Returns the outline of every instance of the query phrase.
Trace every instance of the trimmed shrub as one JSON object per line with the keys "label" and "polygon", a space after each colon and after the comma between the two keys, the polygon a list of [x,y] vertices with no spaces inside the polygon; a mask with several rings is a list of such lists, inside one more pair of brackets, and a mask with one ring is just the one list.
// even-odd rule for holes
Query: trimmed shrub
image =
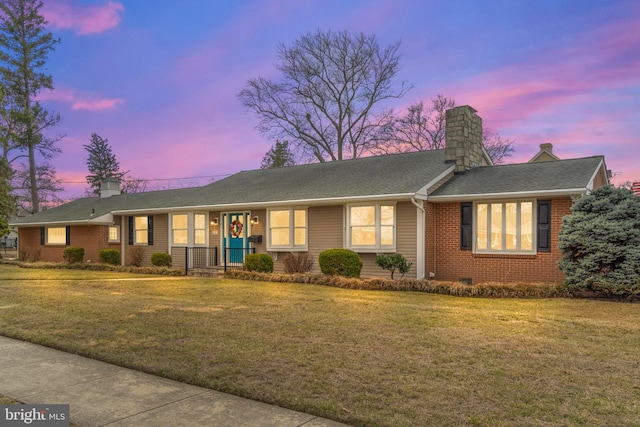
{"label": "trimmed shrub", "polygon": [[144,257],[145,249],[141,246],[131,246],[128,251],[127,261],[128,259],[128,265],[136,267],[141,267]]}
{"label": "trimmed shrub", "polygon": [[172,256],[169,254],[165,252],[158,252],[151,255],[151,262],[154,266],[163,267],[171,267],[172,265]]}
{"label": "trimmed shrub", "polygon": [[347,249],[330,249],[324,251],[319,254],[319,265],[322,273],[329,275],[337,275],[347,277],[359,277],[362,269],[363,263],[359,255],[354,251]]}
{"label": "trimmed shrub", "polygon": [[306,273],[311,271],[313,267],[314,261],[312,257],[307,253],[288,253],[283,259],[283,263],[285,272],[289,274],[298,273]]}
{"label": "trimmed shrub", "polygon": [[392,280],[394,277],[394,273],[396,269],[402,274],[401,279],[408,272],[412,264],[407,262],[406,258],[402,254],[397,253],[393,254],[382,254],[377,256],[375,260],[375,264],[386,270],[390,271]]}
{"label": "trimmed shrub", "polygon": [[120,251],[115,249],[103,249],[99,252],[100,262],[103,263],[113,265],[120,265],[121,261],[120,260]]}
{"label": "trimmed shrub", "polygon": [[268,254],[249,254],[245,256],[245,266],[248,271],[255,272],[269,273],[273,272],[274,265],[273,260]]}
{"label": "trimmed shrub", "polygon": [[69,263],[81,263],[84,258],[84,248],[75,246],[69,246],[64,249],[63,254],[63,259]]}

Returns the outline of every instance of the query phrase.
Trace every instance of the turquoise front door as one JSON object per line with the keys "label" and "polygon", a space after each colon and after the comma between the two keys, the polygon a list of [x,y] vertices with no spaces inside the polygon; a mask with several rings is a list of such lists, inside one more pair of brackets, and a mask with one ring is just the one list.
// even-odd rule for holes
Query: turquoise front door
{"label": "turquoise front door", "polygon": [[245,250],[247,241],[246,240],[246,226],[248,214],[244,213],[230,213],[225,216],[225,246],[227,253],[227,259],[232,263],[243,263]]}

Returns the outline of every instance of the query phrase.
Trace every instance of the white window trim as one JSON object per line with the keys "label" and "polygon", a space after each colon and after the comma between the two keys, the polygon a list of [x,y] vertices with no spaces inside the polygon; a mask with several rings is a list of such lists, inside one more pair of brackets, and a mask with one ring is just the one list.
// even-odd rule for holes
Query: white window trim
{"label": "white window trim", "polygon": [[[308,207],[294,206],[296,207],[286,207],[267,209],[266,217],[267,251],[277,252],[280,251],[304,252],[308,251],[309,241],[309,222]],[[289,231],[290,245],[271,245],[271,236],[270,213],[272,211],[289,211]],[[295,245],[295,229],[300,227],[295,227],[294,220],[294,211],[305,211],[305,245]]]}
{"label": "white window trim", "polygon": [[[375,203],[368,203],[350,204],[346,205],[345,216],[345,223],[346,230],[344,234],[344,247],[356,252],[369,253],[380,253],[378,252],[392,253],[396,252],[397,238],[397,203],[392,203],[377,202]],[[376,245],[351,245],[351,208],[356,207],[362,207],[365,206],[375,206],[375,221]],[[381,245],[380,243],[382,223],[381,222],[381,206],[394,206],[393,229],[393,245]]]}
{"label": "white window trim", "polygon": [[[62,226],[64,227],[47,227],[45,237],[46,235],[45,241],[46,245],[59,246],[66,246],[66,227]],[[51,229],[62,229],[63,231],[63,235],[64,237],[63,242],[50,242],[49,239],[49,230],[53,230]]]}
{"label": "white window trim", "polygon": [[[108,226],[108,243],[120,243],[121,241],[121,229],[119,225],[110,225],[112,226]],[[110,236],[110,230],[111,228],[115,228],[117,231],[117,239],[115,240],[111,239]]]}
{"label": "white window trim", "polygon": [[[170,246],[175,247],[192,247],[196,246],[201,247],[207,247],[209,240],[209,231],[208,233],[209,216],[207,212],[177,212],[169,214],[169,238]],[[173,217],[180,215],[187,215],[187,243],[175,243],[174,238]],[[195,244],[195,215],[204,215],[204,228],[203,228],[205,235],[205,242],[201,244]]]}
{"label": "white window trim", "polygon": [[[482,254],[511,255],[537,255],[537,199],[523,199],[507,200],[503,199],[501,200],[484,200],[473,202],[473,234],[472,238],[473,246],[473,253]],[[502,204],[503,206],[507,203],[517,203],[519,212],[521,203],[532,202],[532,250],[510,249],[477,249],[478,219],[477,205],[482,204]],[[491,222],[491,210],[489,207],[487,214],[488,225],[490,226]],[[503,230],[506,220],[503,208]],[[490,228],[488,228],[487,239],[491,234]]]}

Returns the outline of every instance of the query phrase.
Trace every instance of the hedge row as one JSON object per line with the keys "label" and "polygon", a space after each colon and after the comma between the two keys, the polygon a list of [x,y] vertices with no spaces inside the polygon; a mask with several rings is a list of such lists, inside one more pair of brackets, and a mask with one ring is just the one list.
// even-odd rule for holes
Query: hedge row
{"label": "hedge row", "polygon": [[351,289],[370,290],[411,291],[457,296],[504,298],[565,298],[572,297],[571,292],[562,284],[489,283],[473,285],[468,285],[456,282],[449,282],[413,279],[404,279],[398,280],[378,278],[367,279],[349,278],[337,276],[306,274],[273,274],[253,272],[238,270],[230,270],[225,273],[225,277],[244,280],[275,282],[305,283]]}
{"label": "hedge row", "polygon": [[43,262],[27,262],[11,260],[0,260],[0,263],[7,264],[17,265],[23,268],[46,269],[63,269],[76,270],[99,271],[105,271],[160,275],[169,276],[185,276],[184,269],[176,269],[164,267],[145,267],[123,266],[119,266],[101,263],[75,263],[71,264],[67,263]]}

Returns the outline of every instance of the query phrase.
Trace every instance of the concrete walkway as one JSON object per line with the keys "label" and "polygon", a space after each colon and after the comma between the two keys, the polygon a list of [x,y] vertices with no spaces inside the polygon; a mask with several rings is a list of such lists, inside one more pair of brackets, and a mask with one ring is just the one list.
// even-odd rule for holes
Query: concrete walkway
{"label": "concrete walkway", "polygon": [[271,426],[337,427],[345,425],[318,417],[166,379],[40,346],[0,336],[0,394],[31,404],[70,404],[70,421],[83,427],[104,426],[116,427],[127,426],[148,427],[167,426]]}

